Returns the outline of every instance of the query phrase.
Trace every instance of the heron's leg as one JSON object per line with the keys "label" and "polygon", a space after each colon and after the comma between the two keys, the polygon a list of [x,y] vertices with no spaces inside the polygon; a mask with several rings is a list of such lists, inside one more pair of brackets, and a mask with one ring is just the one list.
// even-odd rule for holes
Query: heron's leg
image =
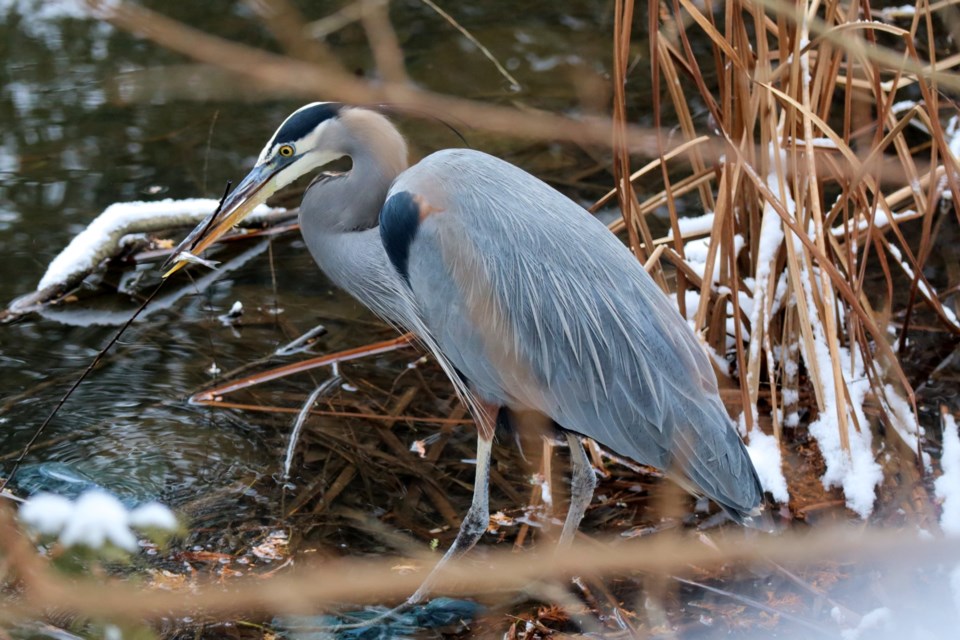
{"label": "heron's leg", "polygon": [[481,428],[478,438],[475,485],[471,507],[462,521],[458,534],[454,542],[414,594],[407,600],[407,604],[414,604],[423,600],[429,592],[433,582],[446,563],[463,555],[475,545],[489,526],[489,475],[492,445],[492,439],[485,436],[485,429]]}
{"label": "heron's leg", "polygon": [[571,495],[569,507],[558,545],[558,549],[562,549],[571,543],[588,506],[592,499],[596,485],[596,478],[592,467],[587,457],[579,437],[572,433],[566,431],[565,435],[569,445],[572,471],[571,484]]}

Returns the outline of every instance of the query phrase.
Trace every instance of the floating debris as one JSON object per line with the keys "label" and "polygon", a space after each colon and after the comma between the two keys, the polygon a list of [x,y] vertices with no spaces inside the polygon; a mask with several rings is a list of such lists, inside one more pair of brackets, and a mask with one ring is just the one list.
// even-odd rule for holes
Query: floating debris
{"label": "floating debris", "polygon": [[415,440],[410,447],[410,451],[415,453],[421,458],[425,458],[427,453],[425,444],[423,440]]}
{"label": "floating debris", "polygon": [[218,316],[218,320],[225,326],[231,326],[237,323],[243,315],[244,311],[243,304],[239,301],[235,301],[229,311],[225,314]]}
{"label": "floating debris", "polygon": [[281,530],[277,530],[270,533],[265,541],[252,549],[251,552],[254,556],[262,560],[272,561],[284,559],[288,552],[288,546],[289,540],[286,532]]}
{"label": "floating debris", "polygon": [[498,511],[490,515],[488,530],[489,533],[497,533],[501,527],[510,527],[516,525],[516,521],[513,517],[508,516],[502,511]]}
{"label": "floating debris", "polygon": [[324,325],[317,325],[293,341],[279,348],[275,352],[276,356],[284,357],[307,351],[311,348],[317,338],[327,333],[327,331]]}

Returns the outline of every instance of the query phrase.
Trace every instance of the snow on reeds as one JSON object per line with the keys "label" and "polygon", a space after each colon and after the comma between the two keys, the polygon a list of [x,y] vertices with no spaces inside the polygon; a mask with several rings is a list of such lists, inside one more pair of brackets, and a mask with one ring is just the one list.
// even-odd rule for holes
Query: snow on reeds
{"label": "snow on reeds", "polygon": [[[848,507],[864,518],[873,512],[876,488],[884,478],[877,450],[919,452],[921,435],[912,393],[890,340],[887,316],[876,312],[904,302],[863,287],[867,273],[883,272],[888,291],[912,291],[908,308],[894,308],[906,321],[893,332],[899,340],[922,304],[933,312],[947,332],[960,332],[958,318],[929,281],[923,268],[936,238],[937,222],[957,224],[950,206],[937,206],[957,189],[958,116],[938,104],[937,86],[960,85],[945,63],[935,67],[915,49],[914,38],[926,38],[925,50],[936,50],[931,33],[916,28],[923,14],[909,7],[865,17],[863,12],[828,9],[811,1],[787,6],[768,0],[753,5],[725,5],[722,16],[682,0],[679,14],[660,14],[650,45],[655,68],[654,101],[666,100],[680,123],[673,135],[683,139],[687,169],[662,170],[663,192],[654,198],[671,213],[671,234],[655,242],[668,245],[663,258],[678,267],[678,305],[714,352],[734,358],[733,374],[741,386],[741,428],[761,471],[762,483],[779,500],[786,500],[786,484],[777,452],[789,445],[793,426],[800,424],[797,402],[809,397],[815,406],[806,424],[826,463],[823,486],[843,488]],[[886,439],[899,438],[906,447],[896,449],[875,438],[867,405],[880,406]],[[676,185],[691,206],[707,213],[688,220],[678,219],[670,194]],[[701,134],[710,131],[723,143],[722,151],[711,156]],[[710,122],[699,124],[690,106],[696,102],[709,111]],[[908,143],[903,131],[928,135],[929,144]],[[710,50],[690,46],[690,39],[709,38]],[[909,224],[921,233],[919,245],[905,236]],[[926,471],[930,460],[905,461]],[[871,43],[882,32],[887,49]],[[682,244],[677,238],[707,235]]]}
{"label": "snow on reeds", "polygon": [[956,420],[945,408],[941,414],[943,426],[943,444],[942,455],[940,463],[943,473],[935,482],[936,493],[943,506],[940,521],[941,528],[946,535],[954,537],[960,537],[960,437]]}
{"label": "snow on reeds", "polygon": [[[960,436],[955,418],[943,407],[941,414],[943,429],[943,444],[941,462],[942,474],[935,482],[936,495],[941,502],[942,511],[939,525],[946,536],[960,539]],[[958,612],[960,609],[960,564],[951,570],[950,580],[953,597]]]}

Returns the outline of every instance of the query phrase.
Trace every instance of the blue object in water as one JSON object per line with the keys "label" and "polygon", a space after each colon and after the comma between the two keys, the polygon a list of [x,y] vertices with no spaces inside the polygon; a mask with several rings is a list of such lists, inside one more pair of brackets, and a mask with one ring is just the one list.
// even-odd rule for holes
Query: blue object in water
{"label": "blue object in water", "polygon": [[57,494],[72,500],[89,490],[97,489],[114,495],[129,509],[154,498],[147,495],[138,495],[128,488],[115,486],[105,487],[83,471],[61,462],[42,462],[22,465],[12,481],[21,494],[31,496],[41,492],[47,492]]}
{"label": "blue object in water", "polygon": [[[274,619],[274,625],[283,637],[293,640],[385,640],[412,636],[420,631],[445,627],[453,624],[471,622],[484,608],[473,601],[445,598],[436,598],[423,605],[415,605],[403,611],[394,613],[388,619],[376,620],[390,610],[378,607],[335,615],[307,616],[290,616]],[[354,626],[362,623],[367,619],[373,624],[356,628],[341,628],[345,625]]]}

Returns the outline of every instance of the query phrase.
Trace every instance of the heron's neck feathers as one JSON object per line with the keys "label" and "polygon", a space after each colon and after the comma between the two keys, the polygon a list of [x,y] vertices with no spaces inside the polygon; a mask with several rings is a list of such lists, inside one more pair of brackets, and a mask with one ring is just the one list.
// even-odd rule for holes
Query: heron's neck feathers
{"label": "heron's neck feathers", "polygon": [[376,170],[391,181],[408,167],[408,153],[406,141],[393,124],[381,114],[362,108],[348,108],[341,113],[340,122],[348,133],[347,153],[353,158],[355,168],[358,161],[368,165],[370,169]]}
{"label": "heron's neck feathers", "polygon": [[406,142],[397,129],[383,115],[361,108],[351,108],[343,110],[338,120],[342,130],[341,150],[352,159],[352,169],[344,174],[326,178],[317,182],[307,190],[301,208],[301,223],[308,240],[311,233],[340,233],[377,227],[380,212],[392,182],[408,167]]}

